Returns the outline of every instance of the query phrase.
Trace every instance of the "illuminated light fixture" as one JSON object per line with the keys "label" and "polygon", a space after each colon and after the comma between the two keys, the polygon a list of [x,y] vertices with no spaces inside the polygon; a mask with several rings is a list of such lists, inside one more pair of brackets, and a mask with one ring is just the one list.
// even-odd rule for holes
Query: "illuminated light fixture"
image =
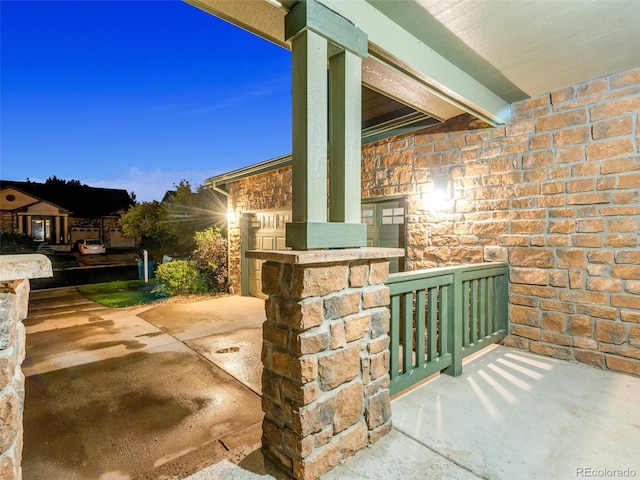
{"label": "illuminated light fixture", "polygon": [[435,177],[433,181],[432,188],[422,193],[421,196],[422,205],[424,209],[434,214],[449,210],[454,206],[453,198],[454,198],[453,182],[450,178],[444,177]]}
{"label": "illuminated light fixture", "polygon": [[229,209],[227,214],[227,218],[228,224],[235,224],[237,221],[237,216],[235,212],[231,209]]}

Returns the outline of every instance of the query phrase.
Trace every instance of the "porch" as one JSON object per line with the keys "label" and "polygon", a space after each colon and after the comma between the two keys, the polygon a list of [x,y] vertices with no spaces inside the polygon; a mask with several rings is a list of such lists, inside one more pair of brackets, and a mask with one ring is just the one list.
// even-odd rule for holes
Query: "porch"
{"label": "porch", "polygon": [[[640,475],[640,459],[636,453],[640,435],[640,410],[636,407],[640,394],[640,378],[542,356],[517,349],[496,345],[465,359],[461,376],[439,375],[392,400],[393,428],[390,434],[341,463],[321,478],[325,480],[354,479],[506,479],[633,478]],[[222,479],[283,478],[266,466],[258,449],[237,466],[225,461],[191,476],[189,480]]]}

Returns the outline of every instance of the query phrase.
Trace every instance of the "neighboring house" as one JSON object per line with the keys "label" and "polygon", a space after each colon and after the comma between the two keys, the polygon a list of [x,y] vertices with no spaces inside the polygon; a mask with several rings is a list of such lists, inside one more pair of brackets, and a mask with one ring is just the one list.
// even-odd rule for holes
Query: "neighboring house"
{"label": "neighboring house", "polygon": [[69,251],[76,240],[87,238],[102,239],[109,248],[128,248],[136,246],[136,239],[124,237],[118,221],[133,203],[126,190],[98,188],[81,185],[52,186],[47,184],[31,182],[7,181],[3,180],[0,183],[0,229],[5,230],[14,230],[33,236],[36,240],[50,245],[52,249],[59,251]]}

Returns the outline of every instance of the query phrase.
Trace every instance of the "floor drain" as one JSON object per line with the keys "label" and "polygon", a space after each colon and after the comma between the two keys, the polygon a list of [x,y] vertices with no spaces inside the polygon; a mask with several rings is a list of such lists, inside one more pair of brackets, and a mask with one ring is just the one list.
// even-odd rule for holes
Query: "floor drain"
{"label": "floor drain", "polygon": [[218,350],[216,353],[230,353],[237,352],[241,349],[239,347],[235,346],[234,347],[230,347]]}

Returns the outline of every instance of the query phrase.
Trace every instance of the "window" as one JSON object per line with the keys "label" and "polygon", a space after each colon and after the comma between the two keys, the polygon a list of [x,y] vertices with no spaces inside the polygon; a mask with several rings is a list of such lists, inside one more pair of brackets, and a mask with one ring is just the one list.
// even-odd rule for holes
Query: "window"
{"label": "window", "polygon": [[386,225],[395,224],[404,224],[404,207],[398,207],[396,208],[382,208],[382,224],[388,224]]}

